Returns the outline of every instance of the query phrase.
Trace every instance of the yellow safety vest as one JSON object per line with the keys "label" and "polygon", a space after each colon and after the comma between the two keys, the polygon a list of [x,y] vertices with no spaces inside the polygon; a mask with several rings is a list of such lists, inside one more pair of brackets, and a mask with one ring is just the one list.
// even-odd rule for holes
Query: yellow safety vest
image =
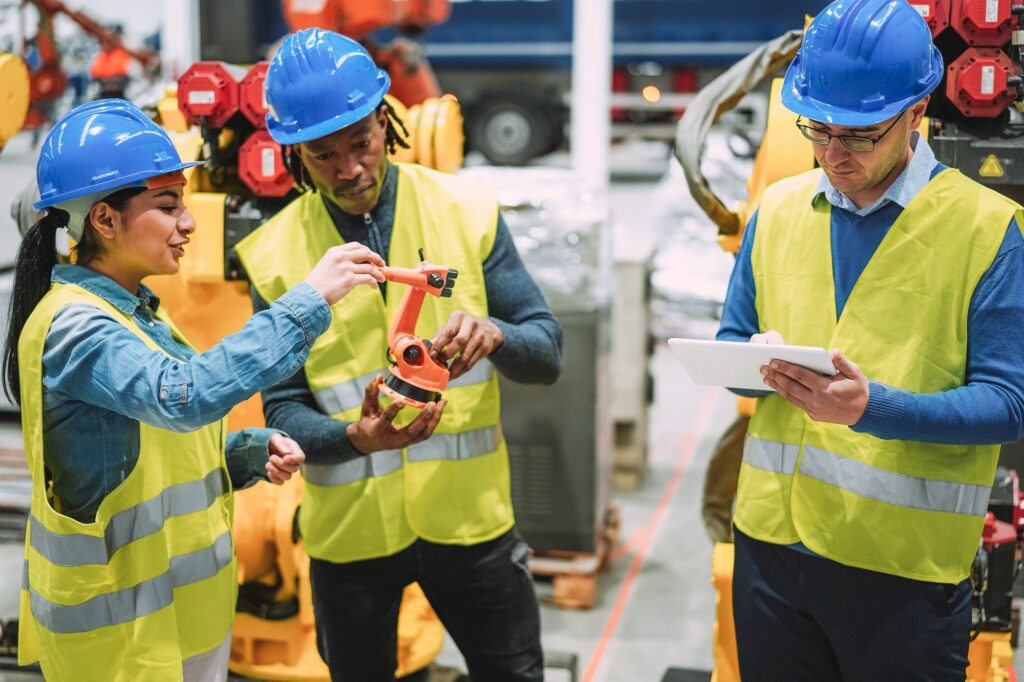
{"label": "yellow safety vest", "polygon": [[[42,361],[45,339],[55,313],[69,304],[85,304],[101,309],[130,329],[152,348],[158,348],[125,313],[78,286],[55,284],[35,309],[19,340],[22,414],[26,454],[32,478],[32,502],[25,547],[26,569],[20,596],[19,663],[25,666],[38,660],[48,680],[101,680],[105,682],[182,681],[183,667],[200,660],[226,643],[235,611],[237,580],[231,533],[231,489],[224,459],[225,423],[221,421],[189,433],[175,433],[141,423],[138,463],[123,482],[101,502],[94,522],[82,523],[56,511],[48,495],[43,450],[42,390]],[[159,311],[156,316],[171,325],[170,320]]]}
{"label": "yellow safety vest", "polygon": [[[968,342],[967,323],[972,293],[998,253],[1011,217],[1023,225],[1017,204],[967,178],[950,168],[935,176],[897,218],[860,277],[837,321],[830,237],[830,204],[812,200],[822,171],[816,170],[784,180],[767,189],[761,204],[751,257],[760,330],[778,330],[790,344],[840,348],[871,380],[923,395],[955,389],[964,383]],[[761,398],[750,424],[740,476],[735,523],[747,535],[772,543],[803,542],[810,550],[843,564],[917,580],[954,584],[966,578],[978,545],[998,457],[998,447],[883,440],[840,425],[815,422],[777,394]]]}
{"label": "yellow safety vest", "polygon": [[[501,432],[499,381],[492,364],[485,360],[450,384],[443,395],[449,402],[432,438],[404,450],[381,451],[337,465],[305,464],[303,471],[307,483],[300,522],[306,550],[313,557],[340,563],[389,556],[409,546],[418,537],[437,543],[469,545],[491,540],[510,529],[514,523],[507,449]],[[482,264],[491,251],[496,234],[497,204],[493,191],[482,185],[414,165],[399,164],[396,209],[388,263],[411,268],[419,262],[417,248],[422,246],[428,259],[460,271],[453,298],[426,298],[415,333],[430,339],[455,310],[486,318],[488,311]],[[378,290],[359,286],[333,307],[333,325],[314,345],[303,371],[321,412],[350,423],[360,418],[364,389],[377,374],[387,374],[387,332],[406,287],[390,283],[386,302]],[[252,283],[263,299],[272,302],[305,278],[328,249],[344,243],[317,192],[303,194],[236,247]],[[398,417],[407,424],[417,413],[408,407]]]}

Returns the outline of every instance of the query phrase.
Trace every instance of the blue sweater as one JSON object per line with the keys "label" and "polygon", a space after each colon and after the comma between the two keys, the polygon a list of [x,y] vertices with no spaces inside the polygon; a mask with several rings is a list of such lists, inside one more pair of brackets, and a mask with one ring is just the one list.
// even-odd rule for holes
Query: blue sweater
{"label": "blue sweater", "polygon": [[[880,438],[954,444],[991,444],[1011,442],[1021,438],[1024,419],[1024,368],[1018,335],[1024,327],[1024,240],[1015,221],[1011,220],[1000,250],[971,297],[968,321],[968,353],[964,386],[936,394],[917,394],[871,381],[869,402],[861,420],[850,428]],[[892,224],[912,197],[945,166],[936,163],[926,143],[918,141],[912,162],[886,194],[873,206],[858,210],[824,181],[814,201],[827,200],[833,204],[831,215],[832,254],[837,315],[841,315],[852,288]],[[721,323],[716,339],[745,342],[759,330],[751,256],[757,220],[756,212],[747,226],[729,285]],[[740,395],[763,395],[767,392],[735,390]]]}
{"label": "blue sweater", "polygon": [[[549,308],[539,288],[527,271],[515,247],[510,231],[499,213],[496,237],[491,252],[482,264],[490,318],[502,331],[505,341],[489,358],[502,376],[521,383],[552,383],[558,378],[562,364],[562,330]],[[262,393],[267,426],[285,431],[303,447],[308,462],[324,464],[338,463],[362,456],[347,437],[347,422],[336,420],[320,411],[311,392],[305,373],[301,371]],[[377,206],[367,215],[346,214],[325,198],[325,204],[339,233],[346,242],[359,241],[387,259],[393,232],[397,190],[398,167],[389,165]],[[269,307],[253,287],[252,292],[254,308],[257,313]],[[380,291],[386,297],[387,285],[381,284]]]}

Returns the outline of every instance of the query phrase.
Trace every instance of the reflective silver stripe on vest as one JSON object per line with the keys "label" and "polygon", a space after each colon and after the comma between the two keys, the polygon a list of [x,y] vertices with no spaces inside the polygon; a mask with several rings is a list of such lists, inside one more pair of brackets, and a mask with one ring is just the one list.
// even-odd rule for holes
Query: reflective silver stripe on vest
{"label": "reflective silver stripe on vest", "polygon": [[816,447],[805,446],[799,473],[861,496],[900,506],[925,510],[977,516],[985,516],[991,487],[948,481],[922,478],[884,470]]}
{"label": "reflective silver stripe on vest", "polygon": [[743,461],[751,467],[765,471],[787,475],[792,475],[795,470],[800,445],[770,441],[747,435],[745,441],[743,456]]}
{"label": "reflective silver stripe on vest", "polygon": [[323,486],[340,486],[345,485],[369,478],[382,476],[392,473],[401,469],[403,465],[402,450],[388,450],[375,452],[340,464],[331,465],[315,464],[305,464],[302,468],[303,475],[308,482]]}
{"label": "reflective silver stripe on vest", "polygon": [[220,645],[214,650],[186,659],[182,661],[183,677],[183,682],[226,682],[228,678],[228,664],[230,659],[231,643],[231,630]]}
{"label": "reflective silver stripe on vest", "polygon": [[[365,390],[376,375],[381,374],[386,378],[390,376],[390,372],[386,368],[382,368],[363,375],[352,380],[319,390],[314,393],[314,398],[319,408],[326,414],[336,414],[358,407],[363,403]],[[491,380],[495,371],[492,363],[485,359],[479,362],[467,373],[449,383],[449,388],[456,388],[485,383]]]}
{"label": "reflective silver stripe on vest", "polygon": [[214,469],[203,479],[168,487],[155,497],[117,513],[109,521],[102,537],[80,534],[60,534],[50,531],[35,516],[31,516],[31,545],[41,555],[54,564],[62,566],[77,566],[107,564],[118,549],[134,541],[160,531],[168,518],[187,514],[209,508],[225,492],[224,475],[221,469]]}
{"label": "reflective silver stripe on vest", "polygon": [[49,601],[29,586],[32,616],[44,627],[52,632],[62,634],[86,632],[99,628],[131,621],[153,613],[171,604],[174,588],[192,584],[212,577],[231,563],[233,551],[230,531],[219,536],[210,547],[170,558],[170,569],[159,576],[122,590],[100,595],[74,606],[59,605]]}
{"label": "reflective silver stripe on vest", "polygon": [[314,392],[314,398],[321,411],[328,415],[343,412],[358,407],[363,403],[365,389],[379,373],[387,377],[389,373],[385,367],[368,373],[346,382],[340,383]]}
{"label": "reflective silver stripe on vest", "polygon": [[436,460],[464,460],[490,453],[497,449],[501,440],[501,430],[499,425],[492,426],[456,434],[441,434],[435,433],[426,441],[410,446],[407,450],[409,462],[418,462]]}

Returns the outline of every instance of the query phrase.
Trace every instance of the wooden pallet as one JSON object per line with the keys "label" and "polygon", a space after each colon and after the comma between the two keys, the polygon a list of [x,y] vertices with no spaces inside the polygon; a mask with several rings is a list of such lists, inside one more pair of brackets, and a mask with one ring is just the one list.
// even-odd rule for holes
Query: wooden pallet
{"label": "wooden pallet", "polygon": [[550,593],[541,598],[561,608],[580,609],[591,609],[596,602],[598,577],[608,566],[613,548],[618,539],[619,527],[619,515],[617,507],[613,506],[606,511],[604,526],[598,534],[595,552],[591,553],[552,550],[536,552],[529,558],[530,572],[543,583],[550,581],[551,587]]}

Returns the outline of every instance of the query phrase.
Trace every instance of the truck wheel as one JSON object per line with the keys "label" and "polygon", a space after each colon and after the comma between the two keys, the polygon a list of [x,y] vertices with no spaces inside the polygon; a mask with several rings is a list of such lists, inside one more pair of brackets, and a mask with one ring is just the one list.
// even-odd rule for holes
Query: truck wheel
{"label": "truck wheel", "polygon": [[521,165],[550,150],[551,142],[557,130],[557,122],[542,102],[525,98],[498,97],[484,100],[475,110],[470,129],[471,146],[482,152],[491,163],[497,165]]}

